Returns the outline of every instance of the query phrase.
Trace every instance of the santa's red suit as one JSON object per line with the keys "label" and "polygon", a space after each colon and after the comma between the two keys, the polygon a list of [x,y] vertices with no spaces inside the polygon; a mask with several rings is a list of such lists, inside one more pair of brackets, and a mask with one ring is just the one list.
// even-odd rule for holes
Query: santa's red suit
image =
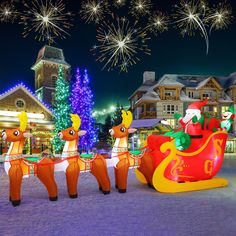
{"label": "santa's red suit", "polygon": [[184,128],[184,132],[189,134],[191,138],[202,138],[203,134],[202,135],[202,130],[204,126],[204,118],[202,114],[200,114],[200,111],[203,106],[208,102],[208,98],[201,102],[195,102],[189,105],[188,108],[189,109],[198,111],[200,115],[200,118],[196,121],[198,122],[193,122],[191,118],[188,122],[184,122],[184,119],[182,118],[178,120],[178,121],[183,128]]}
{"label": "santa's red suit", "polygon": [[[191,138],[191,146],[197,147],[196,148],[196,149],[200,148],[200,147],[204,141],[203,135],[203,129],[206,129],[205,120],[204,116],[201,113],[201,117],[194,123],[191,118],[188,122],[184,122],[184,119],[182,118],[178,120],[181,126],[182,127],[176,131],[180,131],[184,128],[184,132],[189,134]],[[172,138],[167,136],[162,136],[152,135],[148,137],[147,141],[148,147],[153,157],[159,157],[157,158],[153,158],[153,165],[154,169],[158,166],[161,161],[168,155],[168,151],[163,155],[164,154],[160,152],[160,146],[164,143],[172,140]],[[201,102],[195,102],[189,105],[187,109],[194,109],[199,110],[199,114],[201,109],[208,101],[208,99],[205,100]],[[204,132],[208,132],[210,133],[212,131],[205,130]]]}

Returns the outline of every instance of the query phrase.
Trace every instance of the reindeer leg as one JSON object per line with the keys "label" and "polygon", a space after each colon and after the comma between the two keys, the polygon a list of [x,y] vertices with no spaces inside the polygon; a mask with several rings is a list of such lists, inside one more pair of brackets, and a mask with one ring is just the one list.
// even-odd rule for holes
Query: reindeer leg
{"label": "reindeer leg", "polygon": [[77,158],[73,159],[68,160],[69,165],[66,170],[66,177],[67,183],[68,193],[71,199],[72,198],[77,198],[78,194],[77,193],[77,187],[78,181],[80,170],[79,164],[78,163]]}
{"label": "reindeer leg", "polygon": [[11,166],[8,173],[10,182],[10,193],[9,200],[13,203],[11,204],[15,207],[19,205],[20,205],[21,199],[21,185],[23,176],[23,172],[21,168],[20,164],[17,160],[17,163],[11,163]]}
{"label": "reindeer leg", "polygon": [[117,165],[116,168],[117,173],[117,177],[118,189],[119,193],[125,193],[127,188],[127,182],[129,167],[129,162],[127,158],[123,158],[125,159],[120,160]]}
{"label": "reindeer leg", "polygon": [[[37,164],[37,176],[42,183],[43,183],[46,188],[48,192],[50,202],[51,201],[55,201],[58,199],[58,195],[57,186],[54,177],[54,168],[53,161],[48,158],[46,158],[42,160],[38,166]],[[43,165],[40,165],[41,164]]]}
{"label": "reindeer leg", "polygon": [[150,187],[153,187],[152,183],[152,179],[154,171],[153,165],[152,158],[150,153],[145,153],[141,160],[141,161],[140,165],[138,169],[145,177],[148,183],[149,188]]}
{"label": "reindeer leg", "polygon": [[117,169],[115,166],[114,170],[115,182],[115,188],[118,189],[118,180],[117,173]]}
{"label": "reindeer leg", "polygon": [[97,180],[99,187],[104,194],[109,194],[110,192],[110,182],[108,174],[107,169],[106,163],[104,159],[101,155],[97,155],[96,159],[92,162],[91,171],[91,172],[95,177]]}

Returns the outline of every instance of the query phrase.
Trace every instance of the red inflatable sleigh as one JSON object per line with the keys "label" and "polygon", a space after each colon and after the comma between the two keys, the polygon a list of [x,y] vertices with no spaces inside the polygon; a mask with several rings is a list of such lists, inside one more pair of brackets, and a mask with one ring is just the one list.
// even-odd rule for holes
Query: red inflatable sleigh
{"label": "red inflatable sleigh", "polygon": [[[162,192],[170,193],[190,191],[208,189],[226,186],[228,185],[228,180],[221,178],[213,178],[219,171],[222,165],[224,157],[224,153],[228,134],[226,131],[220,131],[213,133],[206,130],[203,133],[203,138],[199,139],[193,139],[190,147],[183,151],[177,150],[173,139],[169,139],[169,141],[163,143],[160,147],[150,151],[142,160],[143,161],[152,161],[153,172],[151,183],[157,191]],[[147,179],[141,169],[136,169],[136,175],[139,181],[143,183],[148,183]]]}

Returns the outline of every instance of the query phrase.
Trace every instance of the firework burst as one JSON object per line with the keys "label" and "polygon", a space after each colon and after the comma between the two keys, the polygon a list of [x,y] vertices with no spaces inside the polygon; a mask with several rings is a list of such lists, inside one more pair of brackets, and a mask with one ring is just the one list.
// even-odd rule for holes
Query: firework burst
{"label": "firework burst", "polygon": [[4,2],[0,4],[0,22],[4,22],[4,23],[8,22],[12,22],[13,23],[16,18],[17,18],[19,14],[17,10],[16,11],[15,7],[11,1],[7,1],[9,2]]}
{"label": "firework burst", "polygon": [[80,12],[81,17],[86,23],[90,23],[93,22],[98,23],[105,18],[105,15],[108,11],[109,13],[109,5],[107,1],[95,0],[88,0],[83,2],[81,7],[82,9]]}
{"label": "firework burst", "polygon": [[73,15],[65,10],[65,5],[62,0],[52,2],[51,0],[47,0],[43,1],[43,0],[37,1],[39,0],[33,0],[30,5],[26,3],[23,5],[28,9],[21,15],[21,23],[24,27],[23,37],[27,37],[30,33],[34,32],[36,34],[35,39],[42,41],[46,41],[50,43],[54,42],[54,39],[59,37],[64,38],[70,34],[67,31],[72,25],[70,21]]}
{"label": "firework burst", "polygon": [[233,18],[232,13],[232,9],[230,5],[225,3],[219,3],[216,8],[214,8],[209,16],[210,17],[207,17],[206,21],[210,23],[211,27],[210,31],[213,29],[217,30],[227,28],[227,27],[231,22]]}
{"label": "firework burst", "polygon": [[184,37],[184,35],[188,35],[192,36],[194,35],[196,30],[199,30],[205,39],[206,45],[206,51],[208,54],[209,46],[209,40],[208,33],[207,31],[204,23],[205,19],[205,11],[199,1],[191,0],[193,1],[186,1],[182,0],[179,5],[176,6],[176,13],[173,17],[177,20],[175,22],[177,25],[181,30],[181,33]]}
{"label": "firework burst", "polygon": [[157,12],[151,17],[150,17],[147,28],[148,28],[148,30],[156,35],[158,35],[158,33],[161,33],[167,30],[168,30],[169,17],[165,14],[161,12]]}
{"label": "firework burst", "polygon": [[114,0],[114,5],[118,8],[124,6],[126,4],[126,0]]}
{"label": "firework burst", "polygon": [[142,17],[140,16],[150,15],[152,6],[152,4],[150,0],[131,0],[130,5],[130,11],[131,15],[137,18]]}
{"label": "firework burst", "polygon": [[137,63],[139,60],[138,54],[140,53],[151,54],[146,43],[148,39],[146,31],[141,30],[141,27],[138,27],[136,23],[133,27],[129,24],[128,20],[124,21],[117,19],[116,23],[111,24],[107,22],[101,25],[98,29],[97,35],[97,39],[98,45],[94,46],[92,50],[95,55],[99,54],[97,60],[104,63],[103,69],[107,68],[109,71],[116,67],[123,71],[127,72],[129,67]]}

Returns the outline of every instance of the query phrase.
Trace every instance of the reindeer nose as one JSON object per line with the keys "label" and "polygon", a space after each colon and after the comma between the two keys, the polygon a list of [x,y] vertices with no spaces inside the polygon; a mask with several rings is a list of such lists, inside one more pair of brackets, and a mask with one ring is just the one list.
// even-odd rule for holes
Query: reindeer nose
{"label": "reindeer nose", "polygon": [[112,137],[114,135],[114,131],[115,130],[111,129],[110,128],[109,133]]}

